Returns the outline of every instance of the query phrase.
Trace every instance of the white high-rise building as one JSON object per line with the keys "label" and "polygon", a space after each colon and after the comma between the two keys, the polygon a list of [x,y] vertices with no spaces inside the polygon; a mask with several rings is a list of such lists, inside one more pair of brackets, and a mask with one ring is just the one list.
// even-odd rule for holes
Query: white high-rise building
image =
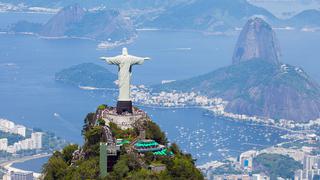
{"label": "white high-rise building", "polygon": [[10,132],[15,126],[16,125],[12,122],[8,120],[4,119],[0,119],[0,130],[1,130],[5,132]]}
{"label": "white high-rise building", "polygon": [[0,150],[6,151],[8,146],[8,139],[7,138],[3,138],[1,139],[0,140]]}
{"label": "white high-rise building", "polygon": [[316,156],[306,155],[304,158],[304,163],[303,161],[304,169],[307,170],[311,170],[320,169],[320,156]]}
{"label": "white high-rise building", "polygon": [[33,145],[35,146],[32,146],[36,149],[41,149],[42,147],[42,133],[40,132],[36,132],[31,134],[31,138],[33,141]]}
{"label": "white high-rise building", "polygon": [[26,136],[26,127],[21,125],[16,125],[14,128],[14,133],[17,134],[18,134],[24,137]]}
{"label": "white high-rise building", "polygon": [[17,142],[16,141],[13,145],[13,147],[14,147],[16,152],[22,150],[21,141]]}
{"label": "white high-rise building", "polygon": [[33,140],[29,138],[29,139],[22,140],[20,143],[21,143],[21,148],[25,150],[32,149],[33,149],[34,145],[34,144]]}
{"label": "white high-rise building", "polygon": [[15,153],[16,153],[16,149],[15,148],[13,145],[11,145],[7,147],[7,152],[12,154]]}

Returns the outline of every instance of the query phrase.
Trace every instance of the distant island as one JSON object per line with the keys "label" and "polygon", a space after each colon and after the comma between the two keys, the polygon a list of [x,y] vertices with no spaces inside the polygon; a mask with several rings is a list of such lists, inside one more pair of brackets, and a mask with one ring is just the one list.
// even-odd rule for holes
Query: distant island
{"label": "distant island", "polygon": [[49,38],[77,38],[90,39],[99,41],[114,42],[121,42],[128,41],[133,38],[136,34],[135,29],[130,20],[122,16],[119,11],[115,10],[108,9],[91,11],[85,9],[81,7],[77,4],[69,6],[62,9],[50,19],[47,23],[43,24],[32,23],[25,21],[20,21],[14,24],[9,27],[8,32],[21,33],[30,33]]}
{"label": "distant island", "polygon": [[66,84],[77,87],[83,88],[87,87],[88,88],[116,88],[116,84],[114,83],[117,79],[116,75],[112,73],[105,68],[101,66],[91,63],[84,63],[82,64],[76,65],[69,68],[64,69],[59,72],[58,71],[55,75],[55,81],[61,83]]}

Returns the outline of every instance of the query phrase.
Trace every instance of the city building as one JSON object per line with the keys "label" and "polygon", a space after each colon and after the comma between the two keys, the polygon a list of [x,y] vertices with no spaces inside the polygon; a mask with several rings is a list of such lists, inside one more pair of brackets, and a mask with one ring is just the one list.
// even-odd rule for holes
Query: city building
{"label": "city building", "polygon": [[21,125],[16,125],[14,128],[14,133],[17,134],[18,134],[24,137],[26,136],[26,127]]}
{"label": "city building", "polygon": [[16,150],[14,146],[12,145],[11,145],[7,147],[7,152],[12,154],[16,153]]}
{"label": "city building", "polygon": [[40,132],[36,132],[31,134],[31,138],[29,138],[16,142],[12,145],[8,146],[8,142],[7,138],[0,139],[0,150],[2,150],[7,152],[13,154],[19,151],[24,150],[41,149],[42,147],[42,133]]}
{"label": "city building", "polygon": [[0,130],[6,132],[10,132],[10,129],[11,131],[14,127],[16,125],[12,122],[8,120],[4,119],[0,119]]}
{"label": "city building", "polygon": [[235,174],[230,174],[228,175],[215,175],[211,178],[209,179],[218,180],[270,180],[270,177],[264,174],[255,174],[251,175],[245,174],[233,175]]}
{"label": "city building", "polygon": [[270,177],[264,174],[253,174],[252,176],[252,180],[270,180]]}
{"label": "city building", "polygon": [[320,169],[312,170],[307,170],[303,169],[305,170],[299,170],[295,172],[295,175],[294,180],[313,180],[317,177],[319,178],[316,180],[320,179]]}
{"label": "city building", "polygon": [[2,179],[5,180],[32,180],[34,179],[33,174],[33,172],[16,172],[10,171],[12,172],[9,172],[3,175]]}
{"label": "city building", "polygon": [[303,164],[304,170],[315,170],[320,169],[320,156],[318,156],[306,155],[304,158]]}
{"label": "city building", "polygon": [[34,149],[34,141],[33,140],[29,138],[30,139],[27,139],[20,141],[21,147],[21,149],[27,150],[28,149]]}
{"label": "city building", "polygon": [[251,150],[249,151],[247,151],[241,154],[240,153],[240,157],[239,159],[241,168],[249,172],[251,172],[253,168],[253,158],[257,155],[257,151]]}
{"label": "city building", "polygon": [[8,146],[8,139],[7,138],[4,138],[0,139],[0,150],[5,151],[7,150]]}
{"label": "city building", "polygon": [[314,180],[317,176],[320,180],[320,156],[305,155],[303,162],[303,170],[299,170],[295,172],[295,180]]}
{"label": "city building", "polygon": [[33,140],[33,146],[34,144],[33,148],[36,149],[41,149],[42,147],[42,133],[40,132],[34,132],[36,133],[32,133],[31,136],[32,142]]}
{"label": "city building", "polygon": [[0,119],[0,131],[16,134],[20,135],[24,137],[26,136],[26,127],[21,125],[16,125],[11,121],[4,119]]}

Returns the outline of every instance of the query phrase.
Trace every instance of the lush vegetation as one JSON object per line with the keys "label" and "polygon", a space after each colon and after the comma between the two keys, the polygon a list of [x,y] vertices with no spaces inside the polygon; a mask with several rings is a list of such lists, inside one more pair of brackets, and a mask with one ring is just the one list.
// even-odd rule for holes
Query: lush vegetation
{"label": "lush vegetation", "polygon": [[[111,179],[203,179],[203,177],[199,170],[195,168],[194,162],[191,157],[191,155],[182,154],[181,152],[176,152],[174,157],[157,157],[147,153],[142,160],[146,162],[145,163],[149,164],[154,163],[162,164],[166,165],[166,170],[159,173],[154,172],[144,167],[142,167],[137,158],[130,154],[125,154],[121,155],[120,159],[114,167],[113,172],[109,174],[108,178]],[[169,148],[172,150],[178,146],[173,145]]]}
{"label": "lush vegetation", "polygon": [[262,154],[254,158],[253,162],[254,172],[257,173],[265,173],[270,176],[271,179],[276,179],[277,177],[281,177],[287,179],[287,178],[291,179],[294,178],[294,172],[297,170],[302,168],[302,164],[298,162],[291,158],[292,157],[276,154]]}
{"label": "lush vegetation", "polygon": [[[83,146],[79,148],[77,145],[67,145],[61,152],[57,151],[53,155],[43,167],[44,179],[48,180],[59,179],[100,179],[99,164],[99,154],[100,142],[105,142],[106,140],[104,129],[105,124],[103,120],[99,119],[96,120],[96,113],[89,113],[85,119],[82,134],[84,136],[85,142]],[[173,143],[168,147],[168,151],[173,153],[173,156],[157,156],[152,153],[146,153],[142,156],[134,152],[128,153],[127,149],[129,145],[127,144],[122,146],[117,162],[113,167],[113,171],[109,172],[107,177],[102,179],[186,179],[204,179],[201,173],[195,166],[195,160],[192,159],[191,155],[182,153],[178,146]],[[159,143],[164,145],[168,144],[166,136],[159,127],[146,116],[147,120],[135,125],[133,129],[121,130],[116,124],[110,123],[109,126],[114,137],[130,140],[134,139],[139,135],[139,130],[142,126],[146,130],[145,134],[148,139],[154,139]],[[148,168],[152,164],[161,164],[166,166],[166,169],[160,172],[155,172]],[[74,159],[73,154],[76,150],[84,152],[80,158]],[[100,106],[96,112],[104,108]]]}
{"label": "lush vegetation", "polygon": [[235,168],[235,167],[228,163],[229,164],[226,164],[214,169],[212,172],[212,174],[218,175],[231,174],[239,174],[243,173]]}

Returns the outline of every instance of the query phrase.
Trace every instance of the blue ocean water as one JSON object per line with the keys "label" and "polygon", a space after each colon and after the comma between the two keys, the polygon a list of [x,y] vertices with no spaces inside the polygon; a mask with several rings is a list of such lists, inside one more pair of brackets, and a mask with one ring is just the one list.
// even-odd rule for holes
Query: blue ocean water
{"label": "blue ocean water", "polygon": [[[54,74],[62,69],[84,62],[93,62],[104,66],[115,73],[117,68],[105,64],[99,60],[100,56],[115,55],[120,52],[121,47],[110,50],[97,50],[97,42],[77,39],[59,39],[55,40],[43,39],[33,36],[0,34],[0,117],[12,120],[30,127],[37,127],[54,132],[59,136],[73,142],[82,143],[81,130],[84,118],[87,113],[95,110],[98,105],[104,103],[115,104],[116,91],[107,92],[87,91],[54,82]],[[207,36],[200,33],[190,32],[148,31],[140,31],[136,40],[131,44],[127,45],[130,53],[142,56],[149,56],[153,59],[140,66],[135,66],[133,70],[134,83],[147,85],[159,83],[163,80],[182,79],[205,73],[230,64],[233,51],[237,36]],[[280,136],[285,132],[272,128],[206,116],[204,111],[200,109],[155,109],[140,107],[149,113],[152,117],[166,132],[170,140],[177,142],[184,150],[192,153],[198,160],[198,164],[232,155],[237,155],[241,152],[253,148],[260,148],[281,142]],[[303,67],[314,79],[320,82],[320,76],[318,72],[319,63],[316,58],[320,55],[318,50],[320,39],[319,33],[304,33],[297,31],[277,31],[283,54],[282,61]],[[10,23],[25,18],[22,14],[7,15],[0,14],[0,19]]]}
{"label": "blue ocean water", "polygon": [[12,166],[16,168],[25,170],[30,171],[37,172],[35,173],[40,173],[42,172],[42,168],[44,164],[48,161],[49,157],[41,157],[43,158],[39,158],[30,160],[23,162],[18,163],[14,163]]}

